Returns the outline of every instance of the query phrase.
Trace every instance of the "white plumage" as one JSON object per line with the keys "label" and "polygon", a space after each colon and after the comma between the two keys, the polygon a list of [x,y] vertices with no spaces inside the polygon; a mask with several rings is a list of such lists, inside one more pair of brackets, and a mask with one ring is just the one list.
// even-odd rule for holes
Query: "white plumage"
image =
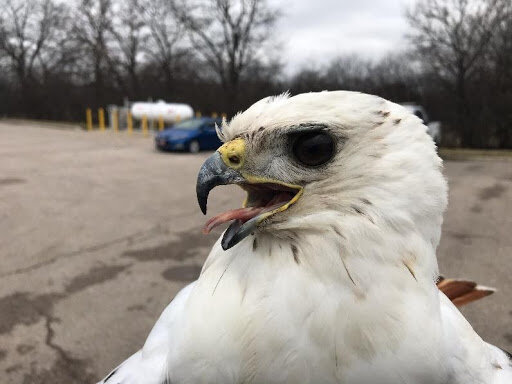
{"label": "white plumage", "polygon": [[[181,291],[160,317],[142,349],[122,364],[102,382],[111,384],[260,383],[293,383],[396,384],[405,383],[446,384],[512,384],[511,360],[503,351],[482,341],[452,303],[436,287],[438,272],[435,251],[439,241],[447,190],[441,171],[442,163],[422,122],[402,107],[377,97],[358,93],[340,91],[303,94],[263,99],[219,128],[219,136],[226,142],[240,138],[244,140],[243,160],[238,172],[303,187],[302,196],[290,207],[261,221],[253,232],[225,251],[220,240],[212,248],[198,280]],[[318,127],[336,140],[336,150],[332,159],[320,167],[299,166],[286,149],[289,135],[309,127]]]}

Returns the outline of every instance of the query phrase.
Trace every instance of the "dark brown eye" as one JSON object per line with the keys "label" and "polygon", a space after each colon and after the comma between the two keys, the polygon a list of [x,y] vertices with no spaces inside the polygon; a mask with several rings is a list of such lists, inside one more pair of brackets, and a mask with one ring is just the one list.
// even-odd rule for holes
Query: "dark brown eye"
{"label": "dark brown eye", "polygon": [[326,133],[316,131],[318,132],[310,132],[301,134],[294,140],[292,150],[293,148],[293,153],[297,160],[304,165],[311,166],[318,166],[323,164],[330,160],[333,157],[335,145],[332,137]]}

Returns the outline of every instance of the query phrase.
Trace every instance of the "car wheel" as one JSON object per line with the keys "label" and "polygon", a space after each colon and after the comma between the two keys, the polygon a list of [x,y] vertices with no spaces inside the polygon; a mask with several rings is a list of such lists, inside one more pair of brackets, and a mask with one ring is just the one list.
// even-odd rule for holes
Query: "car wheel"
{"label": "car wheel", "polygon": [[200,146],[198,142],[199,141],[194,140],[190,142],[188,148],[190,153],[196,153],[200,151]]}

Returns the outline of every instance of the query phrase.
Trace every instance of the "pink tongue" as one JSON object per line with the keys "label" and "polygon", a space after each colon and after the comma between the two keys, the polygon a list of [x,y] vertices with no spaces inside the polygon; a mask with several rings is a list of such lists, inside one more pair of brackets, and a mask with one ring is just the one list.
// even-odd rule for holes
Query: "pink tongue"
{"label": "pink tongue", "polygon": [[238,219],[245,222],[256,216],[262,212],[266,207],[249,207],[247,208],[241,208],[228,211],[220,214],[208,220],[202,230],[203,234],[208,234],[213,228],[223,223],[228,222],[234,219]]}
{"label": "pink tongue", "polygon": [[260,213],[270,211],[279,207],[289,200],[289,195],[285,193],[281,193],[273,197],[274,198],[265,205],[267,206],[240,208],[224,212],[208,220],[201,231],[205,234],[208,234],[212,229],[221,224],[236,219],[240,220],[244,223],[249,220],[259,215]]}

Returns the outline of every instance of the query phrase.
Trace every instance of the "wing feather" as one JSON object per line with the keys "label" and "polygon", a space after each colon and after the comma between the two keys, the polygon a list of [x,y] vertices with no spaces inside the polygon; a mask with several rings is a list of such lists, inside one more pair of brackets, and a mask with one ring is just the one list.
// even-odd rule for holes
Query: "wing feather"
{"label": "wing feather", "polygon": [[182,314],[185,303],[195,283],[192,283],[180,291],[174,299],[165,309],[151,331],[143,347],[111,372],[101,381],[97,384],[163,384],[167,382],[167,369],[166,371],[168,347],[174,333],[174,325],[178,316]]}

